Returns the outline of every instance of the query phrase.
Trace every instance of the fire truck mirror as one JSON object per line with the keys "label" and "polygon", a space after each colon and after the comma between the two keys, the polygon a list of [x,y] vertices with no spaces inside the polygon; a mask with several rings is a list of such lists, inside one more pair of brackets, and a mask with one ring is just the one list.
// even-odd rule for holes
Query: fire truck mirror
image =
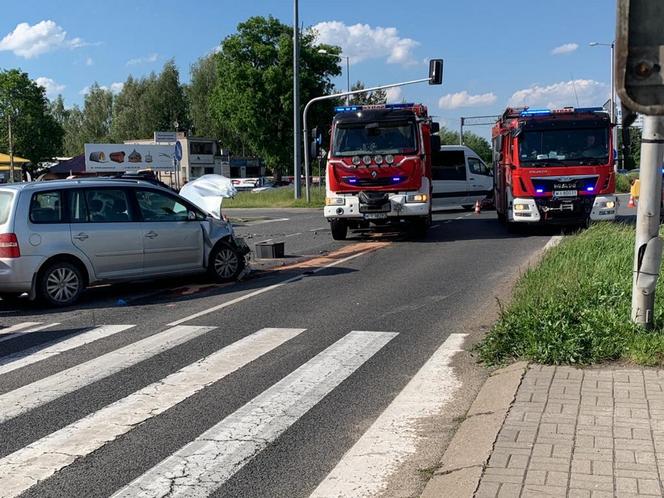
{"label": "fire truck mirror", "polygon": [[664,115],[664,78],[662,72],[664,53],[664,31],[661,27],[664,22],[664,2],[645,0],[618,0],[615,55],[616,88],[622,104],[632,111],[648,115]]}
{"label": "fire truck mirror", "polygon": [[432,135],[430,136],[431,144],[431,150],[434,151],[440,151],[441,147],[441,139],[439,135]]}
{"label": "fire truck mirror", "polygon": [[443,59],[431,59],[429,65],[429,85],[438,85],[442,84],[443,76]]}
{"label": "fire truck mirror", "polygon": [[432,122],[430,128],[431,133],[432,135],[438,133],[440,130],[440,124],[436,122]]}

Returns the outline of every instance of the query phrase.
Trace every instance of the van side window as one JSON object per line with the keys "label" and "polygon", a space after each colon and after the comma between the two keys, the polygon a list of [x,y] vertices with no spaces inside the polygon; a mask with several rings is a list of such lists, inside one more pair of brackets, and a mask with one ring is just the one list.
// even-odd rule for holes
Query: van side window
{"label": "van side window", "polygon": [[474,174],[483,175],[487,176],[489,174],[488,170],[486,166],[483,162],[476,158],[468,158],[468,163],[470,172]]}
{"label": "van side window", "polygon": [[121,189],[85,189],[85,198],[89,222],[99,222],[103,223],[108,222],[128,222],[132,221],[126,192]]}
{"label": "van side window", "polygon": [[466,176],[465,155],[463,151],[432,151],[432,176],[433,180],[447,180],[466,181]]}
{"label": "van side window", "polygon": [[32,195],[30,206],[29,218],[32,223],[44,224],[55,223],[63,223],[63,218],[61,196],[61,191],[53,191],[49,192],[38,192]]}

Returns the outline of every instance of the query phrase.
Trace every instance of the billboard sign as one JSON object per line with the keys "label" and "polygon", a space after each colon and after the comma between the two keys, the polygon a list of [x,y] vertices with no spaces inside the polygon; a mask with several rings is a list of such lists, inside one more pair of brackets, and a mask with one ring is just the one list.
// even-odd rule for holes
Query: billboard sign
{"label": "billboard sign", "polygon": [[118,172],[143,170],[172,171],[174,150],[172,145],[150,144],[85,144],[85,167],[87,172]]}

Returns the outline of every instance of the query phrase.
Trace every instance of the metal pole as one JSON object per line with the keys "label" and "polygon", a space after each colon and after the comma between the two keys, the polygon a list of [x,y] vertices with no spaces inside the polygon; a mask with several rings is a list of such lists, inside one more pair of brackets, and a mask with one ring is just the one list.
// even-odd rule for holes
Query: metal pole
{"label": "metal pole", "polygon": [[10,177],[8,181],[13,184],[15,180],[14,175],[14,167],[15,169],[14,163],[13,144],[12,127],[11,110],[8,116],[8,133],[9,145],[10,167]]}
{"label": "metal pole", "polygon": [[[346,56],[346,62],[347,82],[347,92],[351,91],[350,81],[349,64],[349,58],[350,57]],[[345,99],[346,105],[350,105],[350,95],[346,95],[346,101]]]}
{"label": "metal pole", "polygon": [[300,109],[299,78],[299,17],[298,0],[294,0],[293,6],[294,8],[293,33],[293,108],[294,130],[294,195],[295,199],[301,198],[301,184],[300,180],[301,174],[301,167],[300,140],[301,132]]}
{"label": "metal pole", "polygon": [[[358,90],[316,97],[310,100],[305,106],[303,113],[303,132],[304,158],[304,163],[305,175],[308,175],[309,167],[309,158],[307,113],[310,106],[314,103],[319,101],[326,100],[363,93],[390,88],[425,82],[430,81],[428,77],[423,79],[413,80],[405,82],[391,84]],[[307,181],[305,187],[307,199],[309,199],[309,186]],[[309,177],[305,176],[305,180]]]}
{"label": "metal pole", "polygon": [[632,321],[649,328],[653,326],[655,291],[662,255],[662,241],[659,237],[659,231],[662,190],[662,160],[664,156],[664,118],[656,116],[645,116],[642,134],[640,173],[640,193],[637,214],[632,303]]}
{"label": "metal pole", "polygon": [[460,119],[460,132],[459,141],[459,145],[463,145],[463,135],[464,119],[462,116]]}
{"label": "metal pole", "polygon": [[[610,43],[611,65],[611,71],[610,75],[611,83],[611,114],[610,112],[612,127],[612,137],[613,147],[611,152],[613,155],[613,150],[617,151],[618,147],[617,138],[616,107],[615,73],[614,60],[615,62],[614,56],[615,42]],[[614,173],[617,173],[618,167],[618,160],[614,161]]]}

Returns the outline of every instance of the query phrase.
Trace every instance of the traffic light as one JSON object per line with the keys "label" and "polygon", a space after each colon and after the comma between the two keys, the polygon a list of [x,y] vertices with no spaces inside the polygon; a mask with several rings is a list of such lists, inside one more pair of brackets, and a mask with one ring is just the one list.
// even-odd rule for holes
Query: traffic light
{"label": "traffic light", "polygon": [[661,27],[664,23],[664,2],[653,0],[618,0],[615,66],[617,92],[623,105],[631,111],[649,115],[664,115],[664,80],[662,70],[664,51],[660,51],[664,44],[664,31]]}
{"label": "traffic light", "polygon": [[442,84],[443,74],[443,59],[431,59],[429,65],[429,85],[438,85]]}
{"label": "traffic light", "polygon": [[317,157],[319,152],[319,147],[323,138],[319,134],[318,128],[314,127],[311,131],[310,142],[310,157],[313,158]]}

